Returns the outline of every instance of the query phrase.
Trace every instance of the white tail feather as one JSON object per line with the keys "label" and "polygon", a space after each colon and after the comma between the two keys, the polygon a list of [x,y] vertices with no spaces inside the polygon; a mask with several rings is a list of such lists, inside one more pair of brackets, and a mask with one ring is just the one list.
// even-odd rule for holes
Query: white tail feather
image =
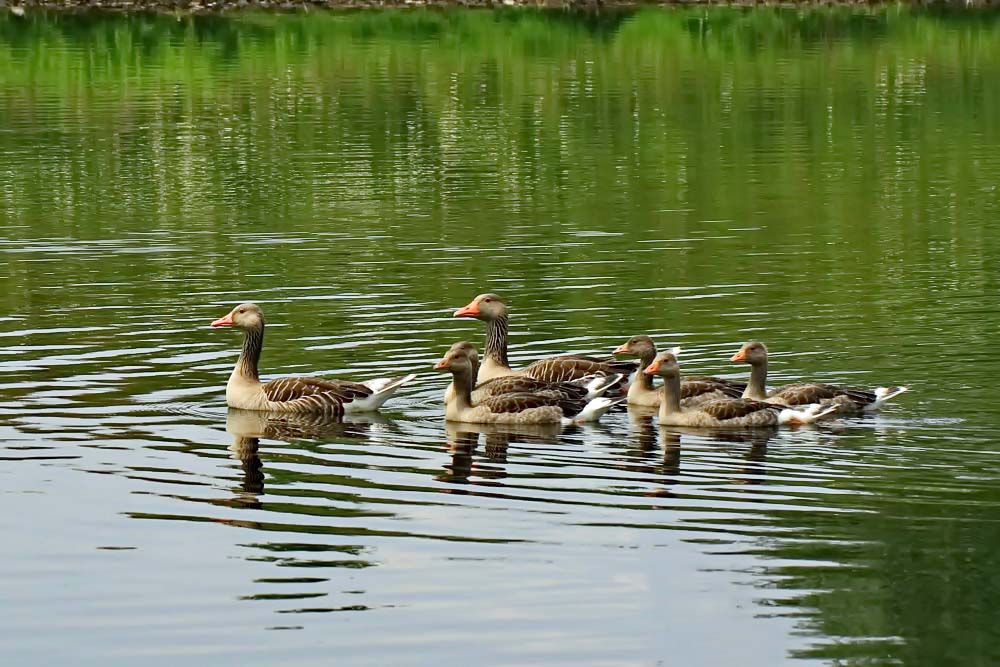
{"label": "white tail feather", "polygon": [[813,423],[828,415],[835,414],[839,408],[835,405],[828,405],[824,407],[819,404],[812,404],[802,410],[787,408],[783,409],[779,414],[779,424],[785,424],[800,425]]}
{"label": "white tail feather", "polygon": [[866,412],[874,411],[880,408],[884,403],[901,394],[910,390],[905,386],[899,386],[897,387],[877,387],[874,392],[876,397],[875,401],[864,408]]}
{"label": "white tail feather", "polygon": [[401,377],[393,378],[378,378],[365,381],[361,383],[373,391],[371,395],[363,399],[355,400],[345,404],[345,412],[369,412],[378,410],[399,388],[416,377],[413,373]]}
{"label": "white tail feather", "polygon": [[581,412],[571,419],[567,418],[563,419],[563,424],[591,422],[596,421],[609,410],[614,406],[623,402],[627,399],[622,398],[616,399],[611,399],[603,397],[598,397],[588,402]]}
{"label": "white tail feather", "polygon": [[606,393],[609,389],[619,384],[624,378],[624,374],[613,374],[611,375],[597,375],[589,382],[584,385],[588,391],[586,398],[589,400],[599,397]]}

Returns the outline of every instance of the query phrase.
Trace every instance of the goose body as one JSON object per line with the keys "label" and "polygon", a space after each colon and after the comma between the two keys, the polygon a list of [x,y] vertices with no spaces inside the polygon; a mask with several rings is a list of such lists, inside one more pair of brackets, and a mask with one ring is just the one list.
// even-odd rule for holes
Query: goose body
{"label": "goose body", "polygon": [[752,341],[744,344],[732,357],[731,361],[751,364],[751,376],[743,395],[746,398],[787,406],[798,406],[817,403],[826,406],[833,406],[840,414],[857,414],[877,410],[887,401],[909,390],[904,386],[880,387],[872,389],[808,382],[795,383],[776,388],[768,392],[766,388],[767,366],[767,348],[762,342]]}
{"label": "goose body", "polygon": [[[614,405],[621,402],[601,397],[589,400],[585,396],[573,395],[549,384],[535,391],[525,391],[534,385],[520,382],[521,378],[516,378],[517,382],[509,383],[504,380],[493,387],[488,386],[480,393],[478,402],[473,402],[473,390],[478,364],[478,356],[472,344],[463,342],[455,344],[433,368],[452,372],[453,379],[453,390],[445,405],[445,416],[448,421],[487,424],[562,424],[595,421]],[[513,390],[509,392],[501,391],[505,387]]]}
{"label": "goose body", "polygon": [[835,411],[833,407],[822,409],[815,407],[799,411],[765,402],[746,399],[723,398],[712,400],[691,408],[682,408],[680,399],[681,377],[674,351],[660,353],[642,372],[648,375],[660,375],[664,380],[657,419],[662,426],[682,426],[702,428],[738,428],[771,427],[783,424],[806,424],[814,422]]}
{"label": "goose body", "polygon": [[262,349],[265,324],[262,310],[256,304],[246,303],[237,306],[227,315],[210,323],[214,327],[230,326],[244,330],[243,348],[226,386],[226,400],[229,407],[246,410],[293,413],[302,413],[338,417],[348,412],[363,412],[376,410],[401,386],[413,378],[413,374],[390,379],[384,378],[356,382],[309,377],[283,377],[263,384],[259,378],[258,364]]}
{"label": "goose body", "polygon": [[[680,396],[682,408],[692,408],[720,398],[739,398],[746,387],[745,383],[709,376],[692,376],[681,379]],[[659,407],[662,399],[662,392],[654,387],[652,375],[640,372],[629,386],[627,397],[630,406]],[[652,363],[657,355],[657,349],[652,339],[644,334],[632,337],[613,351],[615,355],[623,354],[638,357],[640,369],[645,369]]]}
{"label": "goose body", "polygon": [[[569,398],[590,400],[603,395],[610,389],[620,383],[624,377],[622,374],[607,375],[597,374],[566,382],[552,382],[521,375],[509,375],[492,378],[477,384],[471,393],[471,403],[477,405],[486,398],[513,393],[541,393],[557,395]],[[467,354],[476,350],[471,343],[463,342],[452,345],[452,352],[461,349]],[[454,399],[455,386],[453,381],[445,391],[445,403]],[[472,363],[477,363],[478,355],[471,357]]]}
{"label": "goose body", "polygon": [[507,356],[508,312],[504,299],[495,294],[490,293],[477,296],[466,306],[454,312],[453,317],[466,317],[478,319],[486,323],[487,331],[484,355],[477,373],[477,381],[481,383],[495,378],[516,375],[552,382],[574,381],[592,375],[614,375],[620,373],[631,373],[637,368],[635,363],[572,354],[546,358],[536,362],[520,370],[515,370],[510,367]]}

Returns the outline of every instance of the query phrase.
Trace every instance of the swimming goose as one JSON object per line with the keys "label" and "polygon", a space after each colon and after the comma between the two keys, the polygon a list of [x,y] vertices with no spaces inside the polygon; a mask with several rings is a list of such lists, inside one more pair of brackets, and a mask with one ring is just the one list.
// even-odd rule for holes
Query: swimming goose
{"label": "swimming goose", "polygon": [[766,392],[767,364],[767,347],[759,341],[751,341],[746,343],[732,356],[730,361],[747,363],[751,365],[751,377],[742,397],[757,400],[763,400],[780,405],[795,406],[817,403],[834,405],[840,413],[861,413],[877,410],[887,401],[909,390],[904,386],[880,387],[871,389],[807,382],[794,383]]}
{"label": "swimming goose", "polygon": [[[694,407],[708,401],[720,398],[739,398],[747,384],[710,376],[687,376],[681,381],[681,407],[686,408]],[[654,387],[653,376],[640,372],[629,386],[627,396],[629,406],[659,407],[662,393]],[[615,349],[611,354],[618,355],[622,354],[638,357],[641,369],[648,367],[655,359],[657,351],[654,341],[648,335],[635,335]]]}
{"label": "swimming goose", "polygon": [[[608,390],[617,385],[625,378],[623,374],[605,375],[601,374],[583,377],[569,382],[551,382],[521,375],[500,376],[480,383],[471,392],[472,405],[478,405],[483,399],[497,395],[522,392],[535,393],[541,392],[558,393],[569,398],[589,400],[604,395]],[[470,342],[458,342],[451,347],[450,352],[460,351],[465,354],[475,352],[475,348]],[[445,395],[445,402],[454,399],[454,382],[448,385]],[[473,361],[476,365],[476,371],[478,374],[478,354]]]}
{"label": "swimming goose", "polygon": [[680,405],[681,376],[676,357],[679,347],[659,354],[642,372],[649,375],[660,375],[664,381],[658,419],[660,425],[671,426],[685,426],[703,428],[740,428],[774,426],[781,424],[808,424],[836,411],[832,406],[822,410],[817,408],[801,411],[782,407],[766,402],[744,399],[723,398],[708,402],[695,408],[685,409]]}
{"label": "swimming goose", "polygon": [[588,375],[601,374],[630,373],[636,370],[636,363],[590,357],[582,355],[564,355],[542,359],[518,371],[511,369],[507,356],[508,311],[504,300],[495,293],[480,294],[466,306],[454,312],[453,316],[474,318],[486,322],[487,330],[484,357],[478,371],[477,380],[481,382],[497,377],[520,375],[553,382],[577,380]]}
{"label": "swimming goose", "polygon": [[376,411],[399,387],[414,378],[414,374],[388,379],[374,379],[363,382],[355,382],[307,377],[284,377],[262,384],[259,379],[258,365],[263,343],[265,323],[262,309],[254,303],[244,303],[236,306],[230,313],[210,323],[214,327],[233,327],[244,331],[243,347],[226,387],[226,400],[229,407],[249,410],[321,414],[328,416],[340,416],[348,412]]}
{"label": "swimming goose", "polygon": [[453,396],[445,404],[445,420],[472,423],[507,424],[565,424],[595,421],[609,409],[625,399],[613,400],[602,397],[587,401],[581,398],[570,397],[560,392],[515,392],[483,397],[477,405],[472,402],[472,394],[479,357],[471,344],[455,344],[433,368],[452,372],[454,389]]}

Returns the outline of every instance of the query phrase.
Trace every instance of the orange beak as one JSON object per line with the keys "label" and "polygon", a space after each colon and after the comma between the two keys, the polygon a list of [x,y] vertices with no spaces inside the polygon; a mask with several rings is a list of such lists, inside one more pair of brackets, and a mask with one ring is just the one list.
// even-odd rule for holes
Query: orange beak
{"label": "orange beak", "polygon": [[741,349],[731,357],[730,362],[745,362],[747,358],[746,359],[746,354],[745,350]]}
{"label": "orange beak", "polygon": [[648,375],[654,374],[660,370],[661,363],[659,360],[655,360],[645,368],[642,372]]}
{"label": "orange beak", "polygon": [[227,326],[233,325],[232,313],[230,313],[225,316],[214,321],[211,324],[212,327]]}
{"label": "orange beak", "polygon": [[450,364],[450,360],[446,357],[434,364],[433,368],[436,370],[443,370],[449,368]]}
{"label": "orange beak", "polygon": [[626,343],[619,346],[613,350],[612,354],[614,355],[621,354],[629,353],[628,344]]}
{"label": "orange beak", "polygon": [[478,301],[474,300],[464,307],[454,312],[452,317],[477,317],[480,313]]}

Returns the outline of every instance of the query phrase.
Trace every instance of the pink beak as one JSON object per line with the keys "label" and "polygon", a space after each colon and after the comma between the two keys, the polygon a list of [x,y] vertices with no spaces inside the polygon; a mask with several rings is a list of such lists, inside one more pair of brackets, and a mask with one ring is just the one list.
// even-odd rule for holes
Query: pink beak
{"label": "pink beak", "polygon": [[613,350],[612,354],[614,355],[628,353],[628,343],[619,346]]}

